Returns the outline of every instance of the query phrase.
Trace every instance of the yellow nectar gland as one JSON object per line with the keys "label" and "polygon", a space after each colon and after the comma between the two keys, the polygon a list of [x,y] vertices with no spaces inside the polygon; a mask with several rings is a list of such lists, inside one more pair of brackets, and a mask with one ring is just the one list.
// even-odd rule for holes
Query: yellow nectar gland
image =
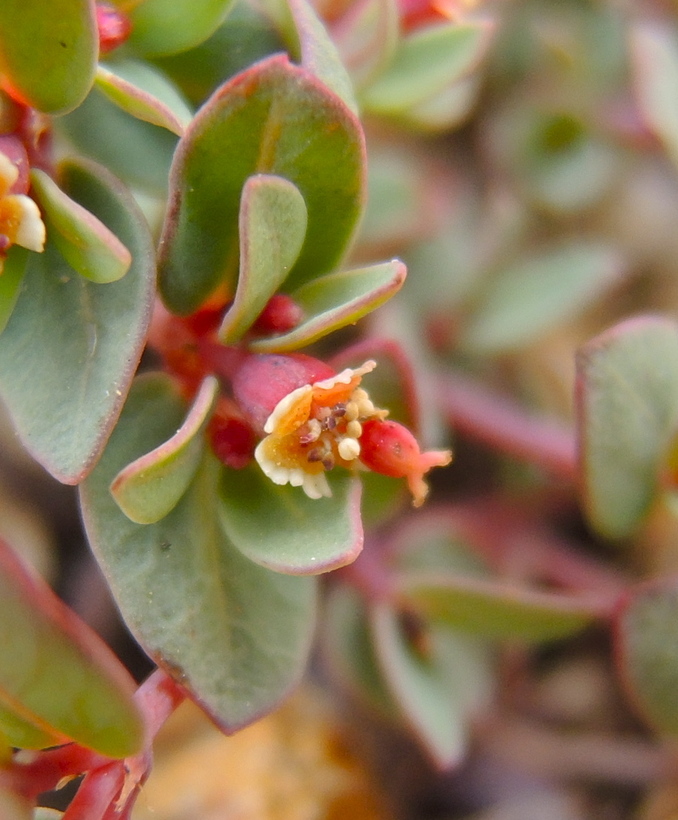
{"label": "yellow nectar gland", "polygon": [[338,465],[348,468],[354,467],[361,451],[359,439],[362,433],[362,422],[368,419],[384,419],[389,412],[375,408],[365,390],[359,387],[363,375],[372,371],[377,364],[373,361],[368,361],[358,369],[345,369],[333,377],[297,388],[280,400],[267,420],[264,429],[267,435],[256,448],[255,457],[263,472],[276,484],[302,487],[308,497],[315,499],[332,495],[325,473]]}

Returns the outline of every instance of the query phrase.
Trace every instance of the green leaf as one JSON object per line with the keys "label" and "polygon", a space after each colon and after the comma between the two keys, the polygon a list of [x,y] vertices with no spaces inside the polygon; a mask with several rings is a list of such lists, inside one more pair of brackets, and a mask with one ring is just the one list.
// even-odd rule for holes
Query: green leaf
{"label": "green leaf", "polygon": [[345,584],[337,584],[330,588],[327,595],[322,620],[322,631],[320,645],[322,654],[328,663],[333,676],[353,694],[391,722],[398,722],[399,710],[385,684],[384,677],[377,660],[373,641],[369,630],[367,612],[357,590]]}
{"label": "green leaf", "polygon": [[133,117],[166,129],[180,137],[192,118],[192,112],[176,88],[157,69],[138,61],[118,61],[106,66],[98,65],[95,82],[98,89],[110,100]]}
{"label": "green leaf", "polygon": [[295,575],[315,574],[332,570],[350,563],[359,555],[363,545],[363,532],[360,514],[360,481],[348,473],[336,471],[327,475],[332,491],[332,498],[311,499],[298,487],[275,485],[255,463],[243,470],[224,469],[220,486],[220,513],[224,530],[237,548],[253,561],[275,571]]}
{"label": "green leaf", "polygon": [[577,240],[518,261],[503,270],[489,282],[462,337],[461,343],[467,349],[476,353],[491,354],[514,349],[528,343],[557,324],[578,313],[619,280],[623,267],[618,254],[609,246]]}
{"label": "green leaf", "polygon": [[49,731],[48,727],[34,715],[27,710],[21,708],[19,704],[9,702],[3,706],[3,694],[0,692],[0,735],[4,741],[10,741],[13,747],[25,749],[40,749],[64,742],[64,738],[53,730]]}
{"label": "green leaf", "polygon": [[12,314],[19,296],[29,257],[29,251],[16,245],[11,247],[4,261],[4,266],[0,275],[0,334],[3,332]]}
{"label": "green leaf", "polygon": [[401,575],[398,581],[398,588],[404,599],[422,616],[453,628],[476,633],[493,638],[505,638],[529,641],[541,641],[565,637],[581,630],[596,621],[603,614],[593,601],[568,595],[540,591],[492,580],[455,574],[448,570],[435,572],[414,572]]}
{"label": "green leaf", "polygon": [[128,192],[103,168],[84,162],[63,164],[63,172],[69,191],[76,193],[79,203],[98,217],[131,250],[133,262],[128,274],[118,282],[102,285],[86,281],[73,270],[49,241],[43,254],[31,254],[22,292],[0,343],[0,391],[24,445],[44,467],[64,483],[78,483],[95,463],[118,416],[143,348],[153,300],[155,274],[151,239],[145,221]]}
{"label": "green leaf", "polygon": [[615,655],[622,680],[629,695],[641,714],[659,731],[674,736],[678,735],[678,614],[678,589],[675,578],[663,578],[640,586],[629,598],[618,618],[615,631]]}
{"label": "green leaf", "polygon": [[157,522],[174,508],[188,488],[203,458],[204,446],[203,434],[218,392],[218,381],[213,377],[208,377],[203,383],[183,424],[171,437],[153,450],[137,459],[120,471],[111,484],[111,492],[115,501],[128,518],[139,524],[149,524]]}
{"label": "green leaf", "polygon": [[167,55],[185,51],[205,41],[218,27],[227,15],[233,0],[145,0],[134,4],[128,13],[132,24],[132,32],[129,40],[136,52],[146,56]]}
{"label": "green leaf", "polygon": [[341,103],[305,70],[292,65],[285,57],[279,55],[258,63],[219,89],[200,110],[181,141],[174,160],[170,182],[171,195],[160,250],[161,289],[167,305],[177,313],[191,313],[222,282],[233,292],[238,264],[238,216],[241,192],[247,178],[257,173],[275,174],[287,178],[301,191],[308,210],[308,227],[302,252],[286,283],[293,288],[334,268],[345,251],[361,213],[364,191],[364,145],[360,124]]}
{"label": "green leaf", "polygon": [[467,75],[476,67],[486,50],[493,27],[487,20],[465,23],[455,23],[430,26],[407,36],[400,43],[392,62],[384,72],[362,92],[360,102],[367,112],[385,115],[403,115],[412,107],[424,102]]}
{"label": "green leaf", "polygon": [[160,128],[131,116],[109,100],[95,86],[81,106],[60,120],[59,125],[81,153],[96,160],[123,179],[127,183],[151,193],[165,195],[169,170],[177,140],[177,136],[164,128]]}
{"label": "green leaf", "polygon": [[354,114],[358,115],[358,107],[351,80],[341,60],[334,44],[311,4],[305,0],[286,0],[297,31],[302,65],[317,77],[342,100]]}
{"label": "green leaf", "polygon": [[244,335],[286,278],[298,257],[304,241],[307,223],[307,211],[303,197],[296,186],[282,177],[261,174],[249,178],[243,187],[239,216],[240,268],[236,294],[219,331],[220,342],[232,345]]}
{"label": "green leaf", "polygon": [[[0,721],[3,733],[12,742],[31,740],[30,733],[23,732],[20,723],[32,723],[37,729],[50,735],[50,744],[72,740],[111,757],[126,757],[138,751],[143,741],[143,720],[133,700],[134,682],[106,645],[35,576],[30,574],[8,547],[0,541],[0,596],[3,603],[0,613]],[[1,721],[8,708],[17,715],[19,721]],[[19,727],[18,737],[12,734]]]}
{"label": "green leaf", "polygon": [[92,86],[98,52],[98,42],[94,3],[90,0],[50,0],[49,4],[41,0],[3,0],[0,4],[0,81],[5,80],[28,105],[48,114],[59,114],[75,109],[84,99]]}
{"label": "green leaf", "polygon": [[585,511],[594,528],[605,537],[620,538],[632,534],[641,524],[656,496],[660,469],[678,425],[678,326],[670,320],[655,315],[630,319],[597,336],[581,348],[577,357],[577,396],[576,407],[579,435],[580,473]]}
{"label": "green leaf", "polygon": [[468,116],[476,102],[481,85],[481,78],[475,75],[463,78],[438,92],[429,98],[425,99],[414,105],[398,118],[399,122],[423,131],[432,132],[446,130],[456,126]]}
{"label": "green leaf", "polygon": [[208,455],[190,487],[170,514],[157,523],[143,526],[133,523],[120,510],[107,489],[122,467],[169,439],[183,418],[184,407],[168,377],[151,373],[138,379],[101,461],[82,486],[81,494],[86,531],[128,626],[148,652],[208,711],[215,721],[228,731],[234,731],[270,710],[298,680],[304,668],[314,628],[316,582],[309,578],[294,578],[270,572],[245,558],[228,540],[218,522],[216,488],[221,465]]}
{"label": "green leaf", "polygon": [[[34,168],[31,172],[31,182],[38,202],[43,212],[49,237],[69,265],[81,275],[94,282],[105,283],[116,281],[124,276],[131,264],[131,254],[115,235],[97,218],[66,193],[43,171]],[[84,168],[73,180],[73,174],[69,180],[68,168],[62,184],[75,183],[74,196],[84,195],[78,188],[101,185],[97,180],[87,179],[88,173]]]}
{"label": "green leaf", "polygon": [[352,324],[378,307],[398,292],[405,279],[407,269],[398,259],[364,268],[335,273],[311,281],[291,293],[292,298],[304,311],[305,319],[290,332],[276,337],[253,341],[250,345],[251,349],[258,352],[281,352],[294,350],[307,345],[342,327]]}
{"label": "green leaf", "polygon": [[484,645],[459,635],[422,625],[425,630],[426,649],[422,652],[414,646],[405,633],[397,612],[385,605],[377,605],[371,613],[371,628],[377,655],[391,694],[403,711],[405,718],[437,765],[442,768],[448,768],[459,762],[465,754],[468,734],[468,722],[471,715],[489,695],[489,667]]}
{"label": "green leaf", "polygon": [[673,163],[678,165],[678,101],[675,95],[675,89],[678,82],[678,40],[673,29],[665,25],[644,21],[634,23],[630,29],[636,95],[643,114],[650,127],[663,142]]}

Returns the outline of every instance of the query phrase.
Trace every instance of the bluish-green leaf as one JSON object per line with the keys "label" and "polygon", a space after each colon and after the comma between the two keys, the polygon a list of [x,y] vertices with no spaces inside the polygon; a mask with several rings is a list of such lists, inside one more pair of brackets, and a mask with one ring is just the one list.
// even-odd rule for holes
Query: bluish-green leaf
{"label": "bluish-green leaf", "polygon": [[111,484],[111,492],[117,504],[127,517],[138,524],[149,524],[157,522],[174,508],[189,486],[203,457],[204,445],[203,434],[218,391],[218,381],[213,377],[208,377],[203,383],[181,427],[167,440],[150,452],[140,457],[120,471]]}
{"label": "bluish-green leaf", "polygon": [[678,325],[669,319],[656,316],[646,316],[627,320],[594,338],[580,349],[577,358],[577,411],[581,480],[585,511],[593,527],[604,536],[618,538],[630,535],[638,528],[649,511],[658,490],[659,473],[678,425]]}
{"label": "bluish-green leaf", "polygon": [[219,332],[221,343],[232,344],[240,339],[247,331],[286,278],[297,259],[305,238],[307,222],[307,211],[303,197],[296,186],[282,177],[261,174],[248,178],[243,189],[239,215],[240,269],[235,297],[225,317]]}
{"label": "bluish-green leaf", "polygon": [[444,24],[426,27],[409,35],[401,41],[391,64],[362,92],[360,101],[365,110],[374,113],[389,115],[405,114],[411,107],[424,102],[467,75],[476,67],[487,48],[492,27],[488,21]]}
{"label": "bluish-green leaf", "polygon": [[232,4],[232,0],[146,0],[132,4],[129,14],[132,24],[130,42],[137,52],[145,56],[153,56],[175,54],[196,46],[205,40],[215,31],[226,16]]}
{"label": "bluish-green leaf", "polygon": [[0,277],[0,335],[8,323],[20,294],[21,286],[29,257],[29,251],[19,246],[14,245],[9,251],[4,261],[4,265]]}
{"label": "bluish-green leaf", "polygon": [[193,114],[175,86],[156,69],[143,62],[128,60],[98,66],[95,83],[98,89],[110,100],[133,117],[166,129],[181,137]]}
{"label": "bluish-green leaf", "polygon": [[356,322],[365,315],[374,310],[398,292],[405,279],[406,268],[398,259],[386,263],[327,275],[308,282],[290,295],[303,310],[305,318],[298,326],[284,335],[252,342],[250,348],[258,352],[290,351],[307,345],[340,328]]}
{"label": "bluish-green leaf", "polygon": [[399,579],[398,586],[403,598],[424,617],[456,629],[477,633],[488,637],[535,641],[555,639],[575,633],[596,621],[602,614],[592,601],[562,594],[544,592],[489,579],[453,574],[449,571],[404,573]]}
{"label": "bluish-green leaf", "polygon": [[27,571],[7,546],[0,542],[0,594],[3,604],[0,610],[0,730],[13,745],[47,745],[72,740],[113,757],[125,757],[138,751],[143,741],[143,720],[133,701],[134,682],[104,643],[35,576]]}
{"label": "bluish-green leaf", "polygon": [[617,253],[609,246],[576,240],[518,261],[505,269],[489,281],[462,336],[461,343],[466,349],[486,355],[516,348],[531,342],[540,334],[579,312],[618,281],[623,270],[622,262]]}
{"label": "bluish-green leaf", "polygon": [[674,578],[663,578],[639,587],[629,598],[619,616],[614,633],[616,644],[615,658],[618,664],[618,670],[629,695],[641,714],[660,732],[674,737],[678,736],[678,615],[678,588]]}
{"label": "bluish-green leaf", "polygon": [[[130,252],[122,243],[103,223],[60,188],[47,174],[37,168],[31,171],[31,181],[36,198],[44,214],[49,238],[69,265],[81,275],[97,283],[106,283],[117,281],[128,271],[132,261]],[[87,170],[81,169],[76,181],[79,185],[88,187]],[[68,165],[62,183],[65,187],[74,181],[68,177]],[[93,180],[94,185],[100,185],[99,181]]]}
{"label": "bluish-green leaf", "polygon": [[284,576],[256,565],[234,548],[224,533],[217,516],[217,482],[221,466],[209,454],[177,506],[157,524],[136,525],[122,513],[108,491],[112,479],[127,464],[166,441],[181,423],[185,410],[169,378],[151,373],[138,379],[102,459],[82,487],[81,497],[87,533],[126,622],[144,648],[228,731],[234,731],[272,709],[298,680],[304,667],[314,628],[315,579]]}
{"label": "bluish-green leaf", "polygon": [[127,113],[109,100],[95,86],[82,105],[59,121],[59,125],[82,154],[98,161],[128,184],[137,186],[150,193],[165,195],[167,188],[167,177],[178,137],[169,131],[138,119]]}
{"label": "bluish-green leaf", "polygon": [[355,560],[363,545],[363,532],[360,514],[360,481],[346,472],[335,471],[327,476],[332,492],[332,498],[312,499],[306,496],[302,488],[289,485],[279,486],[266,477],[256,463],[243,470],[224,470],[220,487],[220,510],[223,527],[235,546],[253,561],[278,572],[296,575],[316,574],[338,568]]}
{"label": "bluish-green leaf", "polygon": [[371,613],[371,627],[377,655],[388,687],[394,699],[401,707],[404,717],[438,766],[448,768],[459,762],[466,752],[470,717],[490,694],[490,671],[485,645],[462,636],[422,624],[425,647],[416,648],[403,629],[397,613],[386,605],[377,605]]}
{"label": "bluish-green leaf", "polygon": [[191,313],[220,283],[233,293],[238,267],[238,216],[242,189],[247,178],[258,173],[282,175],[299,188],[308,208],[308,226],[303,249],[286,283],[293,288],[334,268],[347,248],[361,212],[364,192],[364,146],[360,125],[343,104],[310,74],[279,55],[260,62],[222,86],[200,110],[181,141],[174,160],[170,182],[170,199],[160,252],[161,289],[166,303],[174,312]]}
{"label": "bluish-green leaf", "polygon": [[0,4],[0,83],[7,82],[28,105],[49,114],[59,114],[74,109],[84,100],[93,82],[98,50],[94,0],[51,0],[47,4],[41,0],[3,0]]}
{"label": "bluish-green leaf", "polygon": [[60,481],[77,484],[97,461],[121,408],[144,345],[153,300],[155,273],[152,242],[145,221],[128,192],[102,168],[83,162],[64,164],[63,172],[73,193],[77,190],[79,203],[98,217],[132,252],[132,265],[126,276],[118,282],[102,285],[83,280],[49,241],[43,254],[31,254],[20,298],[0,342],[0,391],[22,440],[33,456]]}

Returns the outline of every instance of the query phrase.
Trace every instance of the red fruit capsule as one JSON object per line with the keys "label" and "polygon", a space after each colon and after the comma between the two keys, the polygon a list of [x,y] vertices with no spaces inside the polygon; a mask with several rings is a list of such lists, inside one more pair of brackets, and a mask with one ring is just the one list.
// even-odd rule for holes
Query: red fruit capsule
{"label": "red fruit capsule", "polygon": [[105,4],[96,5],[96,18],[99,40],[99,48],[100,54],[106,54],[122,45],[129,38],[132,28],[131,22],[128,17],[115,7]]}
{"label": "red fruit capsule", "polygon": [[414,436],[407,428],[397,422],[379,419],[368,419],[362,425],[362,434],[359,440],[361,449],[360,461],[371,470],[390,477],[407,479],[409,488],[412,493],[414,506],[420,506],[424,501],[428,492],[428,487],[423,477],[432,467],[448,465],[452,458],[451,451],[431,451],[422,453]]}

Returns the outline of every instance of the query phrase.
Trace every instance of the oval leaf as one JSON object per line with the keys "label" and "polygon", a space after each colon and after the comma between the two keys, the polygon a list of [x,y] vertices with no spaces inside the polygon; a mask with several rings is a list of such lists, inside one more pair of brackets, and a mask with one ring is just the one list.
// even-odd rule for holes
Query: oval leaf
{"label": "oval leaf", "polygon": [[362,0],[352,5],[340,19],[334,22],[332,30],[333,39],[355,85],[359,88],[363,87],[388,66],[395,53],[399,39],[399,15],[397,3],[392,0]]}
{"label": "oval leaf", "polygon": [[[108,283],[121,279],[131,266],[131,254],[115,235],[98,219],[60,189],[48,175],[37,168],[31,171],[31,182],[38,202],[44,214],[50,239],[70,266],[84,277],[98,283]],[[80,179],[81,184],[88,184],[84,179]],[[64,181],[68,184],[68,175]]]}
{"label": "oval leaf", "polygon": [[121,470],[111,483],[111,492],[115,501],[128,518],[139,524],[151,524],[161,519],[174,508],[189,486],[202,459],[204,448],[203,434],[218,391],[218,381],[213,377],[208,377],[203,383],[183,424],[172,437],[149,453],[142,456]]}
{"label": "oval leaf", "polygon": [[405,114],[410,108],[427,100],[470,73],[477,66],[488,46],[493,26],[488,20],[464,23],[455,23],[430,26],[414,33],[401,40],[392,62],[384,72],[362,92],[361,103],[368,112],[388,115]]}
{"label": "oval leaf", "polygon": [[160,280],[163,297],[171,311],[189,313],[196,309],[217,285],[225,281],[227,290],[234,291],[238,254],[238,215],[242,188],[247,178],[257,173],[277,174],[291,181],[301,191],[308,210],[308,228],[302,252],[287,281],[291,288],[332,269],[345,251],[361,213],[364,190],[364,145],[360,124],[335,96],[305,70],[292,65],[285,56],[276,56],[260,62],[222,86],[201,109],[179,144],[170,179],[170,200],[160,248]]}
{"label": "oval leaf", "polygon": [[216,485],[221,466],[209,456],[176,507],[158,523],[143,526],[130,521],[120,510],[107,489],[115,476],[126,465],[169,439],[183,418],[184,408],[169,378],[152,373],[137,380],[102,459],[82,487],[81,494],[86,530],[127,624],[145,649],[195,698],[226,731],[234,731],[272,709],[299,679],[304,668],[314,628],[316,582],[309,578],[294,578],[270,572],[245,558],[224,535],[216,514]]}
{"label": "oval leaf", "polygon": [[363,545],[363,531],[360,516],[360,481],[347,473],[327,474],[333,494],[331,498],[311,499],[298,487],[276,485],[262,473],[257,464],[242,470],[224,470],[220,487],[220,512],[224,529],[236,547],[252,560],[274,571],[296,575],[315,574],[332,570],[350,563],[359,555]]}
{"label": "oval leaf", "polygon": [[95,82],[98,89],[110,100],[133,117],[168,130],[181,137],[192,117],[192,113],[178,92],[160,72],[142,63],[134,61],[127,61],[109,66],[98,66]]}
{"label": "oval leaf", "polygon": [[93,0],[50,0],[49,4],[40,0],[3,0],[0,4],[0,85],[5,84],[27,104],[49,114],[61,114],[76,108],[84,99],[92,86],[98,53],[98,39]]}
{"label": "oval leaf", "polygon": [[133,4],[128,12],[132,23],[130,42],[137,52],[145,56],[156,56],[174,54],[187,50],[203,42],[215,31],[226,16],[234,0],[145,0]]}
{"label": "oval leaf", "polygon": [[0,274],[0,334],[3,332],[11,316],[19,296],[29,257],[29,251],[15,244],[10,249],[4,261],[4,265]]}
{"label": "oval leaf", "polygon": [[311,281],[292,293],[292,298],[304,311],[306,318],[290,332],[276,337],[253,341],[249,347],[257,352],[288,351],[308,345],[333,331],[354,323],[378,307],[398,292],[404,282],[406,274],[405,265],[397,259],[390,262],[354,270],[331,274]]}
{"label": "oval leaf", "polygon": [[661,732],[678,736],[678,614],[678,587],[675,578],[663,579],[643,585],[628,601],[619,615],[615,631],[615,650],[620,673],[629,695],[643,716]]}
{"label": "oval leaf", "polygon": [[22,292],[7,328],[0,339],[0,390],[24,445],[45,468],[64,483],[78,483],[95,463],[117,418],[143,348],[153,300],[155,274],[152,243],[145,220],[127,190],[104,169],[83,161],[62,166],[67,187],[83,207],[95,214],[130,249],[133,259],[131,269],[121,281],[105,285],[90,283],[78,275],[49,241],[43,254],[31,254]]}
{"label": "oval leaf", "polygon": [[[144,728],[141,716],[133,700],[134,683],[122,666],[102,641],[37,578],[26,570],[8,547],[0,540],[0,594],[3,604],[0,611],[0,704],[17,706],[19,717],[52,735],[51,742],[72,740],[111,757],[126,757],[138,751],[143,741]],[[13,743],[12,727],[3,722],[2,730]],[[17,740],[27,741],[21,731]]]}
{"label": "oval leaf", "polygon": [[434,573],[415,572],[400,577],[398,588],[405,601],[424,617],[454,628],[478,633],[488,637],[536,641],[556,639],[578,632],[607,613],[593,602],[561,594],[542,592],[501,582],[443,572]]}
{"label": "oval leaf", "polygon": [[489,354],[514,349],[531,341],[537,336],[582,310],[620,278],[623,266],[618,254],[609,246],[576,241],[520,261],[502,271],[490,281],[471,320],[462,337],[464,348],[480,353]]}
{"label": "oval leaf", "polygon": [[270,175],[256,175],[247,180],[243,189],[239,215],[240,269],[235,297],[224,319],[219,335],[222,344],[233,344],[244,335],[286,278],[298,256],[304,241],[307,223],[307,211],[303,197],[296,186],[284,178]]}
{"label": "oval leaf", "polygon": [[416,648],[404,633],[397,612],[384,605],[373,608],[370,619],[372,634],[378,658],[387,684],[393,697],[404,712],[404,716],[439,768],[448,768],[459,762],[465,753],[470,715],[489,695],[489,668],[485,647],[464,637],[442,630],[428,629],[425,652]]}
{"label": "oval leaf", "polygon": [[577,358],[577,394],[576,407],[579,435],[580,474],[586,514],[596,530],[606,537],[618,538],[630,535],[642,522],[656,495],[660,468],[678,424],[678,326],[672,321],[659,317],[639,317],[622,322],[589,342],[579,352]]}

